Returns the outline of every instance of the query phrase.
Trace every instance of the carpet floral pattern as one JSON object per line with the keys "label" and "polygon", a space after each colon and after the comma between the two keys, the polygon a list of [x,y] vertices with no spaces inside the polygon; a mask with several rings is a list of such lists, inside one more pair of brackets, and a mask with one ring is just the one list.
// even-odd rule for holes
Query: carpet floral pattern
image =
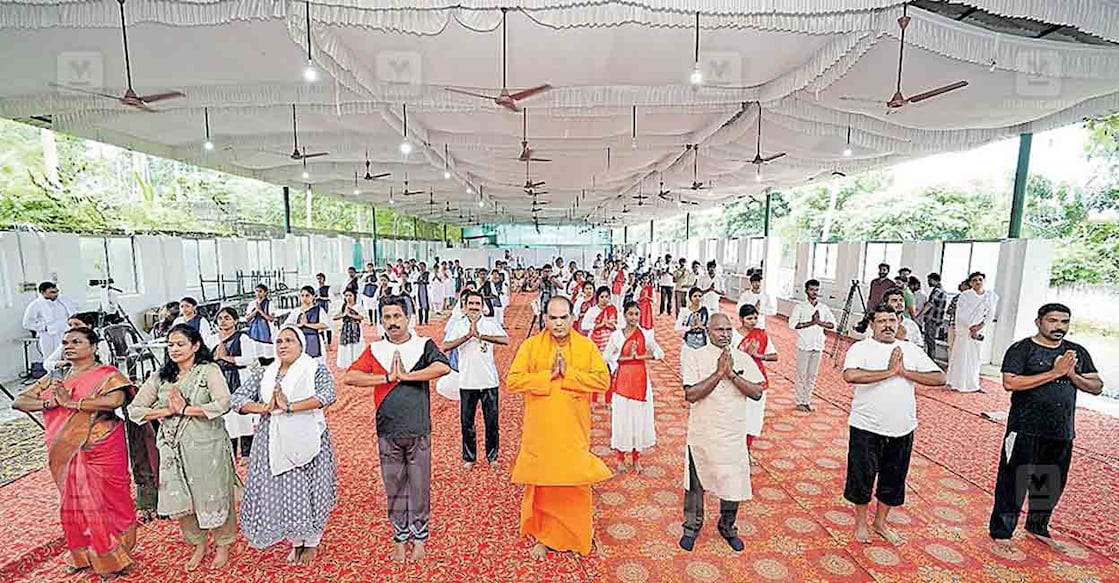
{"label": "carpet floral pattern", "polygon": [[[742,504],[737,525],[747,550],[734,554],[714,530],[718,501],[707,499],[707,522],[692,554],[675,546],[681,533],[683,452],[687,412],[680,385],[678,343],[669,318],[659,317],[655,333],[667,352],[665,361],[653,365],[658,444],[643,456],[644,475],[617,475],[595,488],[595,551],[587,557],[556,553],[540,564],[528,559],[528,542],[517,536],[520,488],[509,482],[509,471],[518,448],[523,403],[517,395],[501,394],[501,469],[461,469],[457,403],[433,396],[433,477],[431,535],[425,563],[394,564],[388,556],[390,534],[377,458],[371,394],[340,387],[337,401],[327,413],[338,459],[340,501],[329,522],[315,565],[294,568],[284,565],[284,547],[255,552],[239,537],[232,562],[221,574],[204,569],[189,575],[180,570],[189,553],[172,521],[158,521],[140,529],[135,569],[121,580],[222,581],[995,581],[1119,581],[1119,466],[1114,439],[1119,422],[1084,410],[1078,412],[1078,438],[1068,490],[1054,519],[1054,531],[1076,540],[1069,554],[1055,553],[1027,541],[1019,541],[1027,556],[1006,558],[992,552],[986,534],[1001,425],[979,417],[978,412],[1007,408],[1006,395],[993,384],[987,394],[961,395],[923,388],[917,405],[920,419],[906,505],[890,516],[907,543],[896,548],[879,539],[867,546],[852,540],[853,512],[841,496],[845,465],[850,391],[829,358],[823,359],[813,414],[794,412],[792,399],[793,337],[782,319],[773,318],[770,330],[783,360],[771,367],[771,388],[765,427],[753,450],[753,500]],[[0,532],[8,542],[0,552],[0,579],[7,581],[84,580],[65,571],[54,487],[46,471],[38,471],[0,489]],[[526,297],[518,297],[505,315],[513,346],[496,350],[500,371],[506,371],[516,345],[525,337],[531,316]],[[609,444],[609,410],[602,406],[594,410],[593,451],[614,466]],[[420,330],[438,339],[442,321]]]}

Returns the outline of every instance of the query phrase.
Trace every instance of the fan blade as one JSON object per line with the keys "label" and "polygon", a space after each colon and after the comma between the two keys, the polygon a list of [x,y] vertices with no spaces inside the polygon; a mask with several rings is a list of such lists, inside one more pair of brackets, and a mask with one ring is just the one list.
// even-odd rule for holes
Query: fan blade
{"label": "fan blade", "polygon": [[509,95],[509,98],[514,101],[517,101],[529,98],[537,94],[551,89],[553,87],[549,84],[545,84],[523,90]]}
{"label": "fan blade", "polygon": [[532,157],[525,160],[527,161],[542,162],[550,162],[553,160],[549,159],[539,158]]}
{"label": "fan blade", "polygon": [[959,81],[928,91],[907,98],[909,103],[915,103],[941,95],[953,91],[960,89],[968,85],[968,81]]}
{"label": "fan blade", "polygon": [[143,96],[138,96],[139,100],[145,103],[152,103],[164,100],[176,98],[185,97],[184,93],[177,91],[168,92]]}
{"label": "fan blade", "polygon": [[118,95],[113,95],[93,90],[53,83],[48,83],[48,85],[57,88],[80,93],[107,98],[119,101],[122,97]]}
{"label": "fan blade", "polygon": [[391,176],[391,173],[382,173],[374,175],[367,172],[363,179],[366,180],[375,180]]}
{"label": "fan blade", "polygon": [[887,102],[884,100],[859,97],[841,96],[838,98],[842,101],[858,102],[870,105],[883,105]]}
{"label": "fan blade", "polygon": [[762,158],[762,163],[767,163],[783,157],[787,155],[784,151],[767,157]]}
{"label": "fan blade", "polygon": [[448,87],[444,89],[449,92],[491,100],[497,99],[496,96],[487,95],[475,92],[454,88]]}
{"label": "fan blade", "polygon": [[303,153],[301,156],[302,159],[307,159],[326,156],[330,154],[327,152],[315,152],[311,153]]}

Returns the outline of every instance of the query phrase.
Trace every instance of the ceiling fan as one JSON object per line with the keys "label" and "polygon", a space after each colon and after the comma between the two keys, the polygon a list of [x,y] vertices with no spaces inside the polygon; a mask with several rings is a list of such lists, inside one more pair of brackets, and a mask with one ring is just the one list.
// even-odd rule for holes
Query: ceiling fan
{"label": "ceiling fan", "polygon": [[375,180],[391,176],[391,173],[380,173],[375,175],[371,173],[371,162],[369,158],[368,150],[366,150],[365,163],[365,174],[363,178],[365,180]]}
{"label": "ceiling fan", "polygon": [[126,0],[117,0],[120,8],[121,26],[127,85],[123,95],[119,96],[97,91],[71,86],[52,83],[49,85],[68,90],[111,99],[123,105],[149,112],[154,112],[150,104],[169,99],[185,97],[185,94],[179,91],[171,91],[162,93],[146,95],[138,95],[133,88],[130,58],[128,46],[124,4]]}
{"label": "ceiling fan", "polygon": [[514,112],[519,111],[518,102],[548,90],[552,88],[550,84],[544,84],[512,93],[507,89],[507,60],[506,51],[507,37],[506,26],[507,8],[502,8],[502,89],[497,96],[483,94],[455,88],[447,87],[446,91],[485,99]]}
{"label": "ceiling fan", "polygon": [[519,161],[527,163],[531,161],[542,162],[551,162],[551,159],[538,158],[534,157],[534,150],[529,147],[527,139],[527,108],[522,111],[523,115],[522,142],[522,151],[518,158]]}
{"label": "ceiling fan", "polygon": [[663,200],[670,200],[669,196],[671,193],[671,191],[665,188],[663,180],[663,173],[660,179],[659,186],[659,190],[657,196]]}
{"label": "ceiling fan", "polygon": [[[908,97],[904,96],[901,86],[902,82],[903,61],[905,45],[905,33],[911,19],[907,14],[908,4],[903,4],[903,15],[897,19],[900,30],[899,49],[895,92],[890,99],[885,102],[888,112],[898,109],[908,104],[921,102],[968,86],[968,82],[964,80],[958,81]],[[841,100],[854,101],[873,101],[864,98],[840,97]],[[874,103],[882,103],[875,100]]]}
{"label": "ceiling fan", "polygon": [[771,162],[787,155],[785,152],[781,152],[763,157],[761,154],[762,118],[762,111],[760,101],[758,104],[758,127],[756,141],[756,156],[751,160],[749,162],[759,167],[764,164]]}
{"label": "ceiling fan", "polygon": [[693,181],[689,188],[691,190],[696,191],[710,188],[710,183],[705,183],[698,181],[698,145],[688,145],[687,148],[693,150],[695,154],[693,160]]}
{"label": "ceiling fan", "polygon": [[401,196],[412,196],[422,194],[422,191],[411,191],[408,186],[409,182],[405,175],[403,182],[403,188],[401,192]]}
{"label": "ceiling fan", "polygon": [[538,188],[545,185],[546,181],[533,181],[530,176],[529,171],[529,163],[525,162],[525,172],[526,180],[522,187],[528,194],[532,194]]}
{"label": "ceiling fan", "polygon": [[327,156],[328,152],[317,152],[307,153],[305,148],[300,148],[298,140],[298,131],[296,111],[296,105],[292,104],[293,138],[293,150],[289,158],[298,161],[318,157]]}

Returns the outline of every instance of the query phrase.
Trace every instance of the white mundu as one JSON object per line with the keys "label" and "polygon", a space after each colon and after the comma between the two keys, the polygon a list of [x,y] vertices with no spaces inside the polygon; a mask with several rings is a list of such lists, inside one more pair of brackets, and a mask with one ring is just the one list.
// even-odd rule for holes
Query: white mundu
{"label": "white mundu", "polygon": [[[705,490],[722,500],[739,501],[752,499],[749,456],[745,443],[748,400],[729,379],[721,379],[708,396],[689,405],[684,472],[684,488],[689,490],[688,451],[698,477]],[[681,349],[683,386],[687,387],[697,384],[715,372],[723,350],[710,343],[698,349]],[[732,347],[732,368],[746,380],[753,383],[762,383],[765,379],[751,357]]]}
{"label": "white mundu", "polygon": [[955,331],[955,341],[950,355],[946,376],[948,387],[963,392],[974,392],[980,390],[981,349],[983,341],[971,337],[969,328],[976,324],[985,323],[979,333],[988,338],[992,332],[992,323],[997,305],[998,295],[992,290],[987,290],[982,294],[978,294],[972,289],[960,293],[957,301]]}
{"label": "white mundu", "polygon": [[52,300],[40,296],[34,299],[27,307],[24,314],[22,324],[24,329],[35,332],[41,354],[45,358],[52,354],[61,344],[64,335],[68,327],[68,319],[74,310],[63,301],[62,297]]}

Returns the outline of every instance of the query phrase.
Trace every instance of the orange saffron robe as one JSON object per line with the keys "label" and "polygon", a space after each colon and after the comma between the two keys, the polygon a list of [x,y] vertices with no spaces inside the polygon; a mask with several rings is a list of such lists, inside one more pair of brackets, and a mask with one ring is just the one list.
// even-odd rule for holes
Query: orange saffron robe
{"label": "orange saffron robe", "polygon": [[[539,542],[556,551],[574,551],[584,555],[590,552],[593,533],[591,485],[609,478],[612,474],[605,464],[590,451],[590,395],[607,392],[610,384],[610,375],[601,354],[591,340],[578,334],[570,334],[562,348],[547,330],[527,338],[519,348],[506,378],[507,390],[524,395],[524,416],[520,451],[512,471],[512,482],[526,485],[520,519],[521,535],[530,534]],[[566,368],[565,376],[553,380],[551,372],[557,350],[563,351]]]}

